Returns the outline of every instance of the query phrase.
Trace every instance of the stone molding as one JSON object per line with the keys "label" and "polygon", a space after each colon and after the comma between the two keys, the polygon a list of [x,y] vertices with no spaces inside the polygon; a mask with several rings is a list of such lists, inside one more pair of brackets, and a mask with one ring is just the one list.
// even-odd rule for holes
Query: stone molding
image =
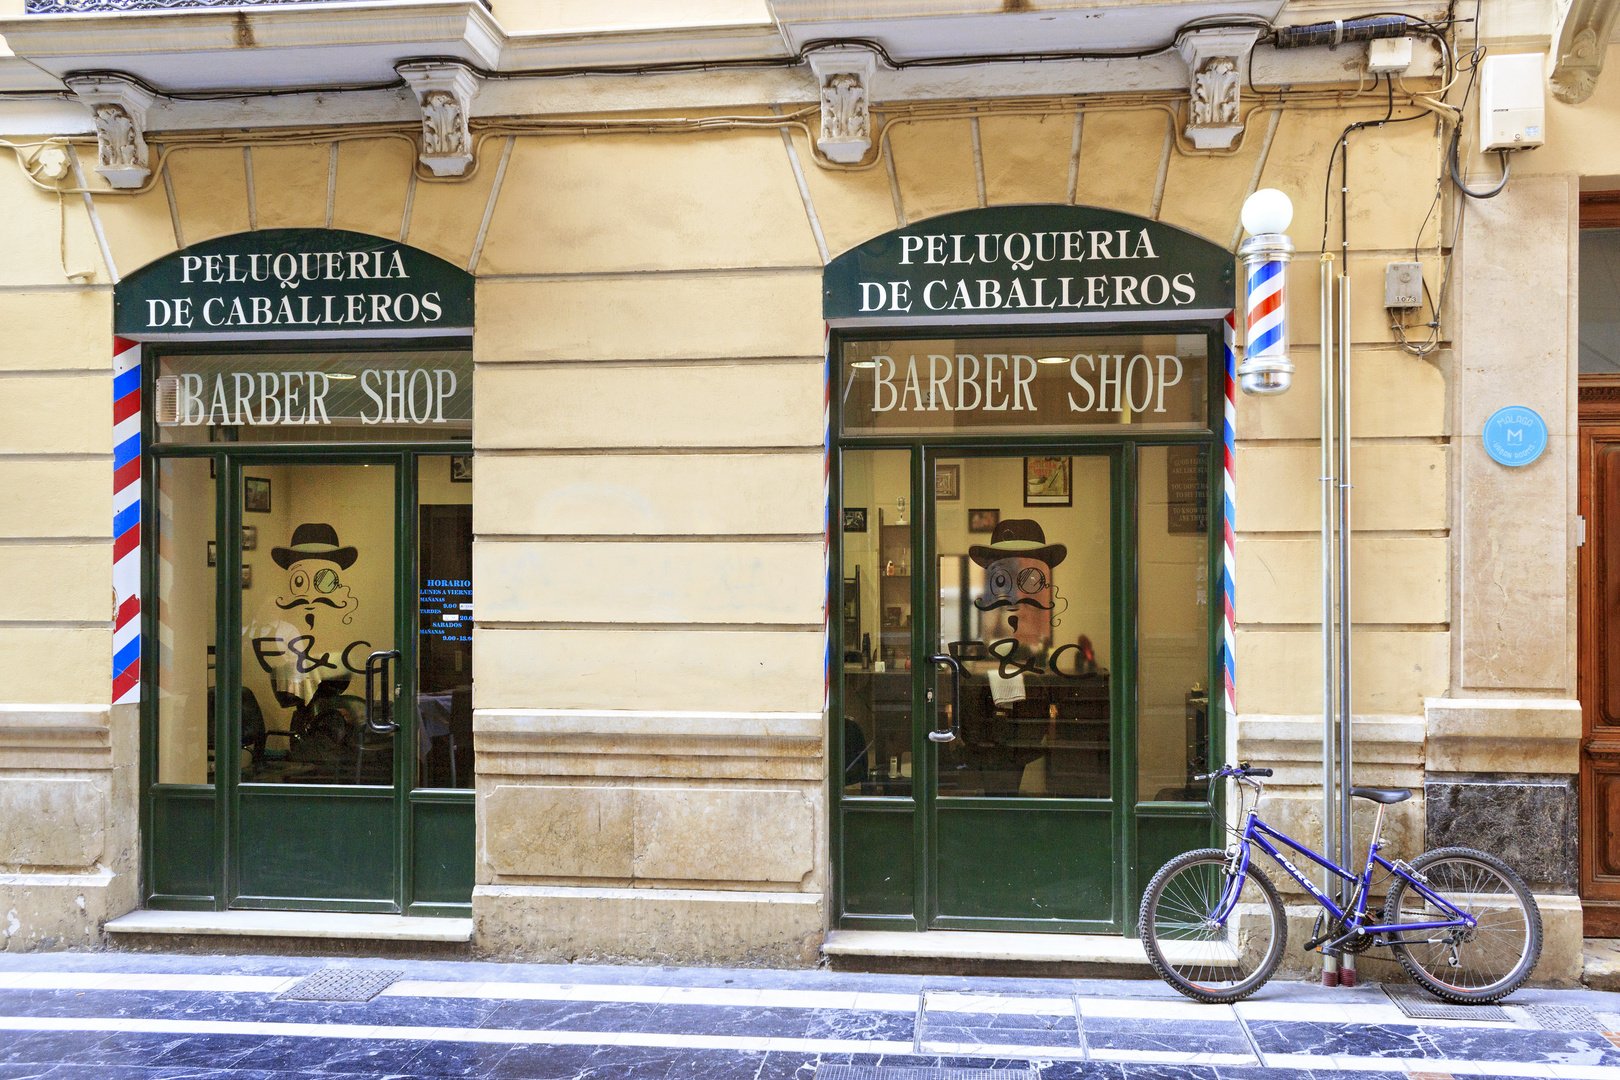
{"label": "stone molding", "polygon": [[465,64],[446,62],[401,63],[396,69],[415,94],[422,116],[421,151],[418,159],[438,176],[462,176],[473,160],[473,146],[468,124],[473,100],[480,88],[480,81],[474,71]]}
{"label": "stone molding", "polygon": [[97,137],[98,153],[95,169],[112,187],[120,189],[139,189],[150,176],[149,153],[145,138],[148,110],[155,100],[155,96],[130,80],[114,76],[98,75],[66,78],[65,83],[90,110]]}
{"label": "stone molding", "polygon": [[1559,29],[1554,63],[1548,80],[1555,98],[1568,104],[1580,104],[1591,98],[1602,72],[1608,45],[1613,35],[1620,12],[1620,0],[1572,0]]}
{"label": "stone molding", "polygon": [[1579,701],[1564,699],[1482,698],[1431,698],[1425,700],[1428,736],[1424,763],[1430,772],[1467,773],[1572,774],[1579,772],[1579,745],[1583,728]]}
{"label": "stone molding", "polygon": [[[1259,767],[1272,767],[1276,772],[1270,784],[1276,787],[1321,787],[1322,716],[1242,715],[1237,718],[1237,756]],[[1423,718],[1403,715],[1356,715],[1352,720],[1353,756],[1356,767],[1355,783],[1406,787],[1420,792],[1423,782],[1425,727]]]}
{"label": "stone molding", "polygon": [[1242,133],[1241,88],[1248,57],[1260,35],[1260,29],[1213,28],[1185,32],[1176,40],[1176,46],[1187,66],[1190,98],[1185,134],[1199,150],[1230,149]]}
{"label": "stone molding", "polygon": [[821,106],[820,129],[817,146],[823,155],[837,163],[857,163],[867,155],[872,145],[871,103],[874,98],[873,87],[876,68],[876,55],[871,50],[858,48],[831,48],[811,53],[809,62],[816,79],[818,98]]}
{"label": "stone molding", "polygon": [[649,711],[531,710],[474,710],[474,733],[478,775],[485,780],[503,776],[698,779],[820,782],[824,777],[825,721],[821,713],[730,713]]}
{"label": "stone molding", "polygon": [[[94,771],[103,772],[113,768],[109,705],[58,705],[10,704],[0,706],[0,770],[26,770],[30,772]],[[4,862],[4,853],[0,851],[0,862]]]}

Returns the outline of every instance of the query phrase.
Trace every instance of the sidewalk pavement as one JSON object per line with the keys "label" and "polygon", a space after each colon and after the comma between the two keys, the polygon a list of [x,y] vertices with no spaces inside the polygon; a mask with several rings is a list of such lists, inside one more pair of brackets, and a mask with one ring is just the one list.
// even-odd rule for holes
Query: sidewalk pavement
{"label": "sidewalk pavement", "polygon": [[1378,985],[1336,990],[1276,980],[1238,1006],[1196,1005],[1159,982],[873,975],[834,972],[180,955],[107,952],[0,954],[0,1080],[341,1080],[455,1077],[539,1080],[1386,1080],[1481,1076],[1620,1080],[1620,994],[1585,990],[1520,990],[1494,1019],[1410,1019]]}

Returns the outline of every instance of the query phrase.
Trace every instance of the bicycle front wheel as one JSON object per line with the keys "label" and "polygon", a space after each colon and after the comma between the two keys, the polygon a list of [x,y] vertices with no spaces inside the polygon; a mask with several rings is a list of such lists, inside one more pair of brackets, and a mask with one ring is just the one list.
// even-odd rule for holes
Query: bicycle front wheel
{"label": "bicycle front wheel", "polygon": [[[1478,921],[1474,928],[1442,928],[1391,932],[1393,952],[1413,979],[1439,998],[1465,1004],[1496,1002],[1527,981],[1541,953],[1542,929],[1539,911],[1527,886],[1516,873],[1494,856],[1463,847],[1435,849],[1414,860],[1411,866],[1430,891]],[[1384,911],[1385,924],[1396,925],[1442,921],[1452,917],[1424,896],[1400,874],[1393,876]]]}
{"label": "bicycle front wheel", "polygon": [[1152,967],[1166,982],[1186,996],[1203,1003],[1231,1003],[1245,998],[1265,983],[1279,966],[1286,944],[1286,922],[1282,902],[1272,881],[1256,867],[1250,865],[1237,906],[1223,919],[1216,918],[1231,875],[1229,854],[1216,848],[1187,852],[1161,867],[1146,889],[1139,914],[1139,934]]}

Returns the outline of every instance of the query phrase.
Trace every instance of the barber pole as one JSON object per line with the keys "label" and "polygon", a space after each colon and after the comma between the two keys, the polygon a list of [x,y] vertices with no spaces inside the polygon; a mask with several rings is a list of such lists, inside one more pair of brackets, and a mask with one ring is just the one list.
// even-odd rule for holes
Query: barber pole
{"label": "barber pole", "polygon": [[1244,269],[1246,329],[1244,358],[1236,373],[1245,393],[1264,395],[1284,393],[1290,386],[1294,367],[1288,356],[1286,282],[1294,247],[1284,231],[1292,219],[1292,207],[1286,195],[1272,188],[1255,192],[1243,206],[1243,225],[1252,234],[1240,247],[1238,253]]}
{"label": "barber pole", "polygon": [[140,700],[140,657],[141,441],[141,368],[139,343],[115,337],[114,374],[113,584],[115,609],[113,648],[113,704],[136,703]]}
{"label": "barber pole", "polygon": [[1221,575],[1222,631],[1222,649],[1221,660],[1224,694],[1223,698],[1224,714],[1229,722],[1234,722],[1235,712],[1235,431],[1237,386],[1236,331],[1236,312],[1229,312],[1224,327],[1224,360],[1223,487],[1224,503],[1223,526],[1223,555]]}
{"label": "barber pole", "polygon": [[[830,631],[830,613],[833,584],[831,577],[831,548],[834,536],[833,511],[830,482],[830,469],[832,454],[832,432],[830,414],[831,393],[835,374],[834,363],[830,348],[830,325],[824,323],[824,355],[826,359],[826,376],[824,382],[823,502],[824,508],[824,580],[828,582],[823,611],[824,659],[824,681],[823,712],[828,711],[831,702],[830,687],[833,668],[833,640]],[[841,526],[836,535],[842,536]]]}

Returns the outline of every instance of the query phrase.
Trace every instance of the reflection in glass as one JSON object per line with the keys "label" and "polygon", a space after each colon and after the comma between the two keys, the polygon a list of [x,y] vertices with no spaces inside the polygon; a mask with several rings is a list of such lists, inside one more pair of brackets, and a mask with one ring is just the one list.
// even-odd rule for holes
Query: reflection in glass
{"label": "reflection in glass", "polygon": [[471,788],[473,781],[472,694],[472,476],[470,456],[423,456],[418,459],[418,715],[417,786],[440,788]]}
{"label": "reflection in glass", "polygon": [[167,784],[211,784],[214,780],[213,712],[215,707],[216,505],[213,459],[164,459],[156,463],[158,630],[157,669],[157,782]]}
{"label": "reflection in glass", "polygon": [[[960,660],[965,672],[957,739],[939,747],[939,795],[1108,798],[1110,790],[1112,599],[1111,489],[1108,459],[1099,455],[1069,458],[1069,505],[1025,505],[1026,465],[1024,457],[971,458],[935,463],[935,468],[960,469],[960,497],[936,494],[935,511],[939,577],[940,650]],[[940,668],[935,683],[941,711],[950,713],[949,670]],[[935,482],[936,493],[952,489]]]}
{"label": "reflection in glass", "polygon": [[[352,784],[390,785],[393,781],[393,736],[366,731],[365,670],[369,654],[394,649],[395,589],[395,471],[392,465],[248,465],[243,468],[244,524],[257,530],[255,550],[243,551],[241,674],[244,706],[251,695],[264,719],[257,731],[244,715],[241,779],[253,783]],[[378,687],[378,705],[386,709],[393,687]]]}
{"label": "reflection in glass", "polygon": [[912,558],[909,450],[853,450],[842,453],[843,499],[843,564],[842,627],[844,696],[844,791],[849,795],[908,796],[912,793]]}
{"label": "reflection in glass", "polygon": [[1190,778],[1207,770],[1209,759],[1209,516],[1210,453],[1207,446],[1141,447],[1138,452],[1138,801],[1203,800],[1208,787]]}

